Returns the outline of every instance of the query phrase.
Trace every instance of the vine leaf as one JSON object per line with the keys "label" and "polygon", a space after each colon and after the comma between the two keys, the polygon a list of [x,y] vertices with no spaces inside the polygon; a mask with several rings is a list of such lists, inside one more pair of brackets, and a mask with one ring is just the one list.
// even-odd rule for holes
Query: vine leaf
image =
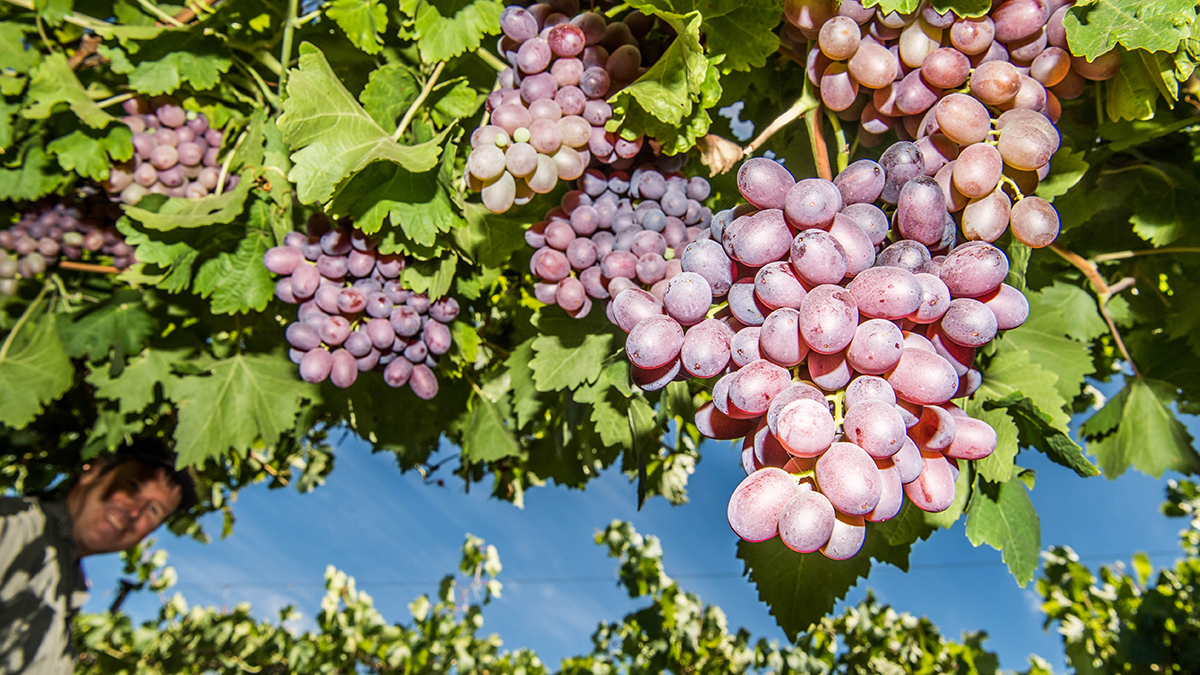
{"label": "vine leaf", "polygon": [[1088,447],[1109,479],[1115,479],[1131,467],[1158,479],[1167,470],[1190,474],[1200,471],[1200,457],[1192,446],[1192,438],[1170,406],[1178,397],[1178,389],[1173,385],[1163,381],[1127,378],[1125,387],[1082,426],[1081,433],[1088,441]]}
{"label": "vine leaf", "polygon": [[131,289],[123,289],[115,292],[103,302],[73,314],[58,326],[64,347],[69,355],[74,358],[86,357],[92,361],[100,361],[111,355],[111,363],[115,376],[124,366],[126,357],[138,354],[142,350],[144,342],[154,331],[155,321],[145,306],[143,294],[139,291]]}
{"label": "vine leaf", "polygon": [[421,88],[412,70],[400,64],[389,64],[376,69],[370,74],[368,82],[359,98],[365,110],[381,128],[392,128],[415,100]]}
{"label": "vine leaf", "polygon": [[328,201],[346,179],[377,161],[392,161],[412,173],[425,173],[437,165],[441,142],[447,131],[420,145],[406,146],[397,143],[363,108],[337,77],[322,52],[308,42],[300,46],[299,68],[289,71],[287,94],[278,126],[284,141],[292,150],[293,167],[288,178],[296,183],[298,199],[305,204]]}
{"label": "vine leaf", "polygon": [[567,316],[553,317],[542,315],[538,324],[540,335],[533,340],[532,347],[535,356],[529,363],[539,392],[578,388],[582,384],[595,382],[602,372],[604,361],[612,354],[615,337],[612,327],[603,316],[596,318],[598,313],[594,311],[583,319],[573,319]]}
{"label": "vine leaf", "polygon": [[211,311],[215,314],[233,314],[264,310],[274,295],[275,281],[272,275],[262,264],[263,256],[275,243],[265,212],[272,208],[266,201],[255,200],[251,207],[249,216],[250,226],[245,229],[245,235],[232,253],[221,253],[201,264],[194,279],[192,290],[206,298],[211,297]]}
{"label": "vine leaf", "polygon": [[720,67],[724,72],[745,71],[765,65],[767,58],[779,48],[779,39],[774,30],[780,21],[780,4],[772,0],[752,0],[744,3],[734,0],[638,0],[629,4],[637,9],[652,8],[681,15],[697,10],[703,14],[702,30],[705,35],[707,53],[711,55],[725,55]]}
{"label": "vine leaf", "polygon": [[381,51],[383,43],[379,35],[388,28],[387,6],[376,0],[334,0],[326,11],[329,17],[335,20],[354,46],[369,54],[376,54]]}
{"label": "vine leaf", "polygon": [[47,145],[46,149],[55,155],[59,164],[68,171],[74,171],[80,175],[98,182],[108,179],[110,166],[114,162],[119,163],[130,159],[133,153],[132,140],[132,132],[129,127],[123,124],[114,124],[100,133],[84,129],[78,129],[66,135],[56,138]]}
{"label": "vine leaf", "polygon": [[237,186],[231,190],[197,199],[177,198],[167,198],[161,195],[147,195],[136,206],[130,205],[124,206],[126,215],[152,230],[167,231],[183,228],[196,228],[229,223],[242,214],[246,198],[253,184],[249,173],[241,177]]}
{"label": "vine leaf", "polygon": [[1119,44],[1130,50],[1141,49],[1151,52],[1162,51],[1175,53],[1181,40],[1190,36],[1189,25],[1195,21],[1195,3],[1191,0],[1158,0],[1148,3],[1138,0],[1096,0],[1086,3],[1079,3],[1069,10],[1063,22],[1072,53],[1092,60],[1114,48]]}
{"label": "vine leaf", "polygon": [[178,378],[171,373],[172,363],[185,359],[192,350],[167,350],[147,349],[131,360],[118,376],[111,376],[107,369],[94,367],[86,377],[87,382],[96,388],[96,397],[117,401],[118,410],[122,415],[143,410],[155,400],[155,387],[162,382],[165,389]]}
{"label": "vine leaf", "polygon": [[968,511],[966,533],[973,545],[978,546],[985,543],[1002,552],[1002,557],[1019,585],[1023,588],[1031,581],[1037,568],[1041,538],[1039,518],[1029,497],[1025,483],[1020,480],[997,483],[981,480],[974,491]]}
{"label": "vine leaf", "polygon": [[1016,456],[1020,447],[1018,427],[1008,412],[1001,409],[987,409],[979,398],[973,398],[965,408],[971,417],[985,421],[996,431],[998,440],[995,450],[988,456],[976,463],[976,467],[982,477],[991,482],[1004,482],[1010,480],[1014,472]]}
{"label": "vine leaf", "polygon": [[864,546],[858,554],[849,560],[835,561],[818,552],[803,554],[792,551],[777,537],[758,543],[738,541],[738,556],[745,564],[745,571],[758,590],[759,598],[769,606],[771,614],[792,641],[832,610],[835,605],[859,580],[869,574],[873,559],[891,564],[907,571],[910,544],[891,545],[874,527],[868,527]]}
{"label": "vine leaf", "polygon": [[435,3],[428,0],[400,0],[400,11],[412,18],[411,37],[416,38],[422,61],[429,64],[444,61],[479,47],[484,36],[500,32],[499,17],[503,7],[497,0],[440,0]]}
{"label": "vine leaf", "polygon": [[139,93],[157,95],[176,91],[185,83],[191,88],[198,91],[216,87],[232,65],[227,46],[219,36],[196,30],[162,29],[156,36],[143,42],[129,45],[127,58],[114,60],[113,71],[128,75],[129,85]]}
{"label": "vine leaf", "polygon": [[5,336],[6,353],[0,354],[0,391],[4,392],[0,399],[0,423],[15,429],[23,428],[42,412],[44,405],[63,395],[70,387],[73,381],[74,369],[59,337],[56,314],[45,312],[44,300],[38,300],[36,304],[27,309],[27,320],[16,332]]}
{"label": "vine leaf", "polygon": [[49,55],[34,69],[27,96],[27,104],[22,116],[28,119],[47,119],[57,105],[65,103],[78,118],[90,127],[97,129],[102,128],[116,120],[112,116],[105,112],[90,98],[68,63],[65,55],[60,52]]}
{"label": "vine leaf", "polygon": [[523,452],[508,425],[512,417],[512,406],[509,400],[509,375],[505,373],[484,384],[478,392],[474,392],[468,402],[468,408],[455,424],[462,434],[462,447],[464,455],[471,461],[488,462],[511,456],[521,456]]}
{"label": "vine leaf", "polygon": [[285,431],[290,430],[304,398],[314,398],[313,388],[299,380],[294,364],[279,354],[237,354],[230,358],[212,363],[198,375],[187,376],[164,383],[166,396],[177,405],[178,423],[174,435],[179,467],[199,465],[211,457],[218,457],[230,449],[244,454],[258,439],[267,445],[274,444]]}

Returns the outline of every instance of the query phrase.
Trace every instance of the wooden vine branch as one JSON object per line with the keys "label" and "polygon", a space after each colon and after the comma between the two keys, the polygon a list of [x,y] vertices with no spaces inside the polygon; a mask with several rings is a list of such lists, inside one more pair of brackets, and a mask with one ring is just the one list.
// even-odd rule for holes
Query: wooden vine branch
{"label": "wooden vine branch", "polygon": [[810,141],[818,176],[824,180],[832,181],[833,177],[827,146],[822,129],[822,121],[823,115],[818,107],[814,107],[804,114],[810,137]]}
{"label": "wooden vine branch", "polygon": [[100,265],[70,261],[60,261],[57,266],[61,269],[68,269],[78,271],[107,274],[115,274],[120,272],[121,270],[114,266],[106,265]]}
{"label": "wooden vine branch", "polygon": [[1094,263],[1071,251],[1067,250],[1056,244],[1052,244],[1048,247],[1082,272],[1093,286],[1098,296],[1098,307],[1122,356],[1128,363],[1139,381],[1142,377],[1134,361],[1131,357],[1107,308],[1107,303],[1114,293],[1132,285],[1128,279],[1124,280],[1111,288],[1100,274]]}

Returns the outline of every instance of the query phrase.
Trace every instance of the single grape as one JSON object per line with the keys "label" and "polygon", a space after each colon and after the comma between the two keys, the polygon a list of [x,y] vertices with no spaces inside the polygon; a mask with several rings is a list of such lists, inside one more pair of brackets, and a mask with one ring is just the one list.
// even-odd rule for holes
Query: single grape
{"label": "single grape", "polygon": [[726,515],[731,528],[744,541],[765,541],[775,536],[778,532],[780,514],[791,500],[800,490],[797,481],[784,470],[771,467],[756,471],[741,482],[732,493]]}

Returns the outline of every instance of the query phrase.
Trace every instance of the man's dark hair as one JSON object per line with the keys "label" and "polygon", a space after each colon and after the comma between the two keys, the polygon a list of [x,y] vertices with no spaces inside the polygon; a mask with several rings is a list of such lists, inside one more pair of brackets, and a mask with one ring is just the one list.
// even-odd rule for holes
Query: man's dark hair
{"label": "man's dark hair", "polygon": [[109,493],[121,490],[132,492],[145,481],[150,480],[161,471],[169,481],[181,489],[182,497],[176,513],[189,510],[199,503],[194,482],[190,473],[186,470],[175,469],[176,456],[161,440],[153,438],[140,438],[119,448],[113,453],[100,455],[95,460],[102,475],[122,467],[123,471],[122,481],[114,481],[109,488]]}

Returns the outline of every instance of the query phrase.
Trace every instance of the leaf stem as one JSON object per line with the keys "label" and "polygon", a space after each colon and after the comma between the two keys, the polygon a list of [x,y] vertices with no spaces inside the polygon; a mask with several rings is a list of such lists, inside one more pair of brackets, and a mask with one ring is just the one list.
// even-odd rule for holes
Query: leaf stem
{"label": "leaf stem", "polygon": [[743,156],[751,156],[776,133],[781,129],[802,116],[817,105],[806,91],[792,106],[769,125],[742,150]]}
{"label": "leaf stem", "polygon": [[217,186],[213,194],[219,194],[223,192],[227,176],[234,156],[248,135],[248,131],[243,131],[234,145],[226,155],[222,164]]}
{"label": "leaf stem", "polygon": [[279,97],[276,93],[271,91],[269,87],[256,70],[235,54],[230,55],[234,63],[247,73],[255,82],[258,86],[264,97],[273,107],[279,108]]}
{"label": "leaf stem", "polygon": [[38,295],[30,303],[16,322],[0,347],[0,362],[4,361],[15,337],[46,294],[53,286],[51,281],[47,279]]}
{"label": "leaf stem", "polygon": [[494,54],[481,47],[475,51],[475,54],[482,60],[498,72],[505,70],[508,66]]}
{"label": "leaf stem", "polygon": [[279,75],[279,90],[281,96],[284,92],[286,84],[288,65],[290,63],[294,37],[294,33],[297,21],[299,0],[288,0],[287,17],[284,28],[281,51],[281,71]]}
{"label": "leaf stem", "polygon": [[1200,253],[1200,247],[1171,247],[1142,250],[1131,250],[1102,254],[1092,257],[1091,261],[1095,263],[1126,259],[1135,257],[1162,254],[1189,253]]}
{"label": "leaf stem", "polygon": [[1139,380],[1143,379],[1136,364],[1130,355],[1112,318],[1107,308],[1107,303],[1114,292],[1098,272],[1094,263],[1087,260],[1072,251],[1067,250],[1056,244],[1052,244],[1048,247],[1082,272],[1088,279],[1093,286],[1098,296],[1098,308],[1110,330],[1118,349]]}
{"label": "leaf stem", "polygon": [[161,22],[166,23],[178,28],[184,27],[184,24],[160,9],[154,4],[148,0],[137,0],[138,4],[142,7],[149,13],[158,18]]}
{"label": "leaf stem", "polygon": [[424,86],[418,96],[410,106],[398,126],[392,138],[393,140],[398,142],[417,111],[427,98],[431,92],[442,72],[445,66],[445,62],[443,61],[437,65]]}
{"label": "leaf stem", "polygon": [[135,91],[123,94],[117,95],[97,102],[96,105],[101,108],[104,108],[117,103],[120,103],[135,97],[138,95]]}
{"label": "leaf stem", "polygon": [[838,118],[833,111],[826,109],[825,114],[831,125],[834,131],[835,138],[838,142],[837,151],[837,162],[838,174],[847,168],[849,162],[850,152],[849,145],[846,140],[846,136]]}

